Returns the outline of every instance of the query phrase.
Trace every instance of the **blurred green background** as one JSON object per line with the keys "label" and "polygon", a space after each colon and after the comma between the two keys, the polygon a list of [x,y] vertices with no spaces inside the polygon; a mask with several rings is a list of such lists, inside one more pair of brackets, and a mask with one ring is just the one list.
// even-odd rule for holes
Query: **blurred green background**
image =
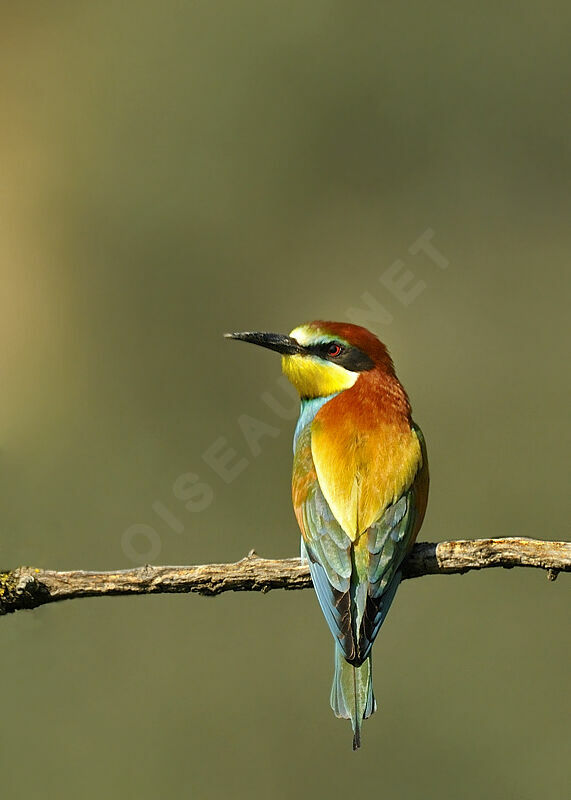
{"label": "blurred green background", "polygon": [[[298,554],[298,532],[290,505],[292,419],[280,419],[262,399],[266,391],[285,402],[276,355],[222,340],[223,330],[250,329],[285,331],[312,318],[344,319],[367,300],[384,306],[370,325],[389,346],[428,442],[433,482],[422,540],[517,535],[568,539],[569,233],[569,3],[421,3],[104,2],[3,3],[0,30],[0,240],[1,432],[0,566],[109,569],[145,562],[185,564],[239,559],[253,546],[266,557]],[[404,583],[375,647],[378,712],[365,726],[363,751],[351,753],[350,725],[333,718],[328,701],[334,653],[313,592],[83,600],[2,619],[0,774],[6,796],[62,798],[193,796],[208,798],[372,796],[406,798],[563,798],[569,792],[569,579],[550,584],[543,573],[514,569]],[[190,471],[210,487],[213,501],[190,512],[172,490],[178,477]],[[227,484],[202,457],[210,447],[233,448],[242,473]],[[379,280],[398,258],[418,296],[406,305]],[[239,427],[242,413],[273,426],[254,456]],[[428,228],[447,268],[409,249]]]}

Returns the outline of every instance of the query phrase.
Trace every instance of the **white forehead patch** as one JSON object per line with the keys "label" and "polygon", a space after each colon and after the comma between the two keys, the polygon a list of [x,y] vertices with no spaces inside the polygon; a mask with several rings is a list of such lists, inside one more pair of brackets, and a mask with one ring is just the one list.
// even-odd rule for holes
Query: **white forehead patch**
{"label": "white forehead patch", "polygon": [[306,346],[315,340],[316,336],[316,331],[309,328],[309,327],[303,325],[297,327],[293,329],[289,335],[295,339],[301,346]]}
{"label": "white forehead patch", "polygon": [[295,339],[300,345],[305,346],[328,342],[332,341],[335,338],[342,343],[347,344],[344,339],[338,337],[334,337],[326,332],[312,326],[306,325],[302,325],[295,328],[289,335]]}
{"label": "white forehead patch", "polygon": [[312,326],[302,325],[295,328],[289,335],[297,341],[300,345],[305,346],[313,345],[330,342],[334,340],[348,346],[348,342],[340,337],[335,337],[322,330],[316,328]]}

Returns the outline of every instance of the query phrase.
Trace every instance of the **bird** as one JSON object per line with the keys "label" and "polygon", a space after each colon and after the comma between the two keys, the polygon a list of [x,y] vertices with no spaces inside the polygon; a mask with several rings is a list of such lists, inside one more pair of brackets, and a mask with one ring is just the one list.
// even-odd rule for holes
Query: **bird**
{"label": "bird", "polygon": [[292,502],[301,534],[301,557],[307,562],[321,609],[335,642],[334,675],[330,701],[335,716],[351,720],[354,751],[361,746],[362,722],[376,710],[372,678],[372,646],[390,607],[401,580],[403,563],[414,543],[424,518],[428,499],[429,477],[425,439],[419,426],[413,421],[410,401],[395,372],[393,362],[385,344],[366,328],[350,323],[317,320],[295,327],[289,335],[249,331],[224,334],[228,338],[251,343],[281,353],[283,372],[298,391],[301,403],[293,444]]}

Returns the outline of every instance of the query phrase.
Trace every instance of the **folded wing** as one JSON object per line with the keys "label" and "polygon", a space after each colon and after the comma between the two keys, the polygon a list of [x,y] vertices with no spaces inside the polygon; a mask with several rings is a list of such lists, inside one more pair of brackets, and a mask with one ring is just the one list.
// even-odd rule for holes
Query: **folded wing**
{"label": "folded wing", "polygon": [[400,567],[416,536],[424,515],[428,483],[428,475],[424,442],[418,428],[414,430],[421,443],[422,457],[413,480],[397,500],[380,511],[378,519],[366,530],[352,539],[337,520],[324,496],[311,454],[311,433],[309,425],[301,434],[297,442],[294,466],[293,496],[296,513],[303,537],[303,548],[308,560],[313,582],[321,607],[334,639],[338,642],[347,661],[356,665],[362,664],[369,654],[375,638],[390,607],[401,578]]}

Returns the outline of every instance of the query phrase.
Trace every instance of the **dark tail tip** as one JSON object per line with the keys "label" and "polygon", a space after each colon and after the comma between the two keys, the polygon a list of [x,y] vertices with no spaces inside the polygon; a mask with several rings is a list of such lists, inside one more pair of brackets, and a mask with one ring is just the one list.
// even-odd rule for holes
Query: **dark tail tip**
{"label": "dark tail tip", "polygon": [[358,729],[354,732],[353,736],[353,740],[352,747],[353,751],[354,751],[358,750],[361,746],[360,730]]}

